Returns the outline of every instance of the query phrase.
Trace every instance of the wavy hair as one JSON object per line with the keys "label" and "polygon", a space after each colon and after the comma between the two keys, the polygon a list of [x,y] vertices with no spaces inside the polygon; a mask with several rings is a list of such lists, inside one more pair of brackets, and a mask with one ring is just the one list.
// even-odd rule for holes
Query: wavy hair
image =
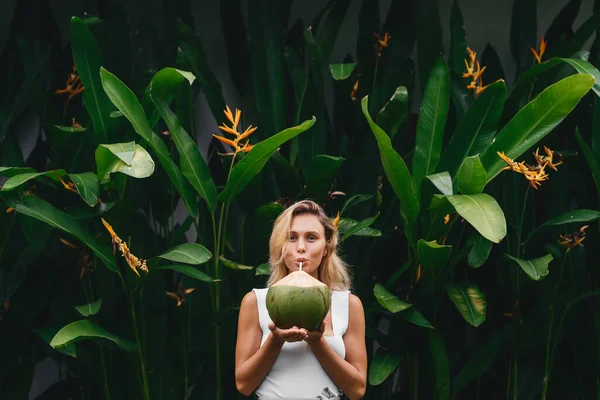
{"label": "wavy hair", "polygon": [[310,200],[303,200],[292,205],[279,215],[274,224],[269,244],[270,253],[269,262],[271,274],[266,286],[271,286],[288,274],[288,269],[284,262],[285,251],[289,240],[292,221],[294,216],[305,214],[311,214],[316,216],[324,229],[326,242],[326,253],[323,257],[318,270],[320,280],[333,290],[351,290],[351,277],[348,266],[340,257],[337,252],[338,248],[339,235],[332,221],[318,204]]}

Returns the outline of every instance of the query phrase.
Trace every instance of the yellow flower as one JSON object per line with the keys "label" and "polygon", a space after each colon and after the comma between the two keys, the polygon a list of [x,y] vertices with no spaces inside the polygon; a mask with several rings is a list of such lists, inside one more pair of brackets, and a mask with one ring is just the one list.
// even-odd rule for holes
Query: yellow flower
{"label": "yellow flower", "polygon": [[179,306],[184,303],[187,299],[187,295],[195,290],[195,288],[191,288],[185,289],[182,283],[180,281],[178,290],[174,293],[170,292],[165,292],[167,296],[176,300],[177,302],[177,306]]}
{"label": "yellow flower", "polygon": [[218,128],[224,132],[233,135],[235,139],[231,140],[225,137],[214,134],[212,135],[220,141],[234,148],[234,153],[228,153],[223,155],[231,155],[236,154],[239,152],[248,152],[254,147],[249,144],[249,138],[242,146],[241,141],[245,139],[253,133],[258,128],[250,126],[242,133],[238,132],[238,127],[241,115],[241,110],[237,109],[235,111],[235,118],[229,107],[227,105],[224,114],[230,122],[232,126],[228,126],[224,123]]}
{"label": "yellow flower", "polygon": [[532,47],[530,45],[530,50],[532,53],[537,62],[537,63],[541,63],[541,61],[542,57],[545,52],[547,45],[547,40],[546,42],[544,38],[543,35],[540,43],[539,52],[539,53]]}
{"label": "yellow flower", "polygon": [[375,46],[376,51],[378,56],[380,55],[381,51],[389,46],[389,40],[391,39],[391,35],[389,33],[385,32],[383,36],[383,37],[377,33],[374,32],[373,34],[377,39]]}
{"label": "yellow flower", "polygon": [[339,227],[340,217],[340,213],[338,210],[337,216],[334,218],[332,222],[333,222],[334,230],[336,230],[337,231]]}
{"label": "yellow flower", "polygon": [[113,248],[113,252],[116,252],[116,247],[121,251],[122,255],[126,260],[128,265],[136,275],[140,276],[138,269],[148,274],[148,268],[146,264],[146,260],[137,258],[136,256],[131,253],[126,243],[120,239],[111,226],[102,218],[101,219],[105,227],[108,231],[112,238]]}
{"label": "yellow flower", "polygon": [[444,217],[444,224],[447,225],[450,221],[450,214],[446,214]]}
{"label": "yellow flower", "polygon": [[68,76],[65,84],[65,88],[56,90],[54,94],[63,94],[68,93],[69,95],[66,104],[70,101],[70,99],[74,97],[84,91],[84,87],[80,80],[80,76],[78,74],[76,65],[73,65],[72,71]]}

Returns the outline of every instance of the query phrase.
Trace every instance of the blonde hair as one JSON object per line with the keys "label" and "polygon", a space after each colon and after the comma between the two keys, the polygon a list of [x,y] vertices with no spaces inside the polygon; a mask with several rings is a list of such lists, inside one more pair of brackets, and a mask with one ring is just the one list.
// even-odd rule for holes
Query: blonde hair
{"label": "blonde hair", "polygon": [[303,200],[292,205],[282,212],[275,221],[269,244],[270,254],[269,262],[271,274],[266,286],[270,286],[287,275],[288,269],[284,262],[285,252],[289,239],[293,217],[304,214],[311,214],[316,216],[324,229],[326,242],[326,252],[322,259],[318,272],[320,280],[333,290],[351,290],[351,278],[348,266],[337,254],[339,236],[333,222],[319,205],[310,200]]}

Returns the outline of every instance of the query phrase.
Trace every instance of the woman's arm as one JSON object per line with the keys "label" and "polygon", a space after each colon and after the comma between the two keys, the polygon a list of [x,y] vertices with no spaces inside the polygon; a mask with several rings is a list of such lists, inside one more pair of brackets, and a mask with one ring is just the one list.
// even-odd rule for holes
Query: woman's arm
{"label": "woman's arm", "polygon": [[291,342],[303,340],[307,337],[306,331],[295,327],[287,330],[280,330],[272,324],[268,327],[272,331],[261,348],[260,346],[262,335],[259,319],[256,294],[251,290],[243,299],[241,303],[238,324],[238,333],[236,347],[235,374],[237,391],[247,396],[251,395],[261,383],[272,367],[280,352],[283,345],[286,341]]}
{"label": "woman's arm", "polygon": [[364,310],[361,301],[357,296],[350,294],[349,301],[349,318],[347,330],[343,338],[346,350],[346,356],[344,361],[330,346],[322,335],[322,330],[320,337],[315,337],[314,332],[309,332],[309,339],[306,340],[309,344],[321,364],[327,373],[336,384],[351,400],[360,399],[364,396],[366,388],[367,362],[367,358],[365,340],[365,325]]}

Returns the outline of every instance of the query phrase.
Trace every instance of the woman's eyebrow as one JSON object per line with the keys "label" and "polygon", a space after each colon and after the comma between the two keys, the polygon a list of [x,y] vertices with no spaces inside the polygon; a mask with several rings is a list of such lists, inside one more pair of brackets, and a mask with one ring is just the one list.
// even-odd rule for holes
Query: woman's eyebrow
{"label": "woman's eyebrow", "polygon": [[[307,231],[303,233],[307,234],[311,234],[319,236],[318,235],[320,234],[316,231]],[[290,234],[298,234],[298,232],[292,230],[291,232],[290,230]]]}

